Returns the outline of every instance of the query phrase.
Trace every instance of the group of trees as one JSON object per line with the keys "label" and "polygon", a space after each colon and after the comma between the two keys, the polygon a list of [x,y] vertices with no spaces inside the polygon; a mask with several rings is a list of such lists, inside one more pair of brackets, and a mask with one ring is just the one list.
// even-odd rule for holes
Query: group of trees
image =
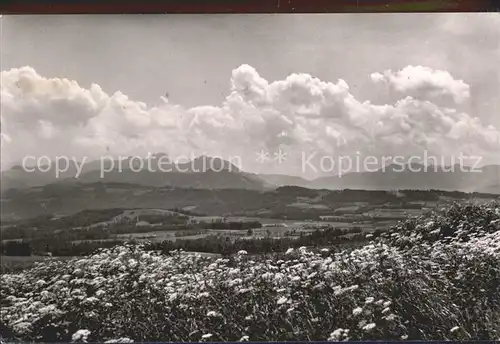
{"label": "group of trees", "polygon": [[[319,230],[309,233],[303,233],[297,237],[284,237],[276,238],[268,237],[248,239],[238,239],[232,240],[228,236],[224,239],[214,235],[199,239],[189,240],[164,241],[160,242],[147,244],[146,249],[151,250],[160,251],[167,253],[177,250],[212,253],[227,255],[234,254],[241,250],[244,250],[251,254],[282,252],[291,247],[314,246],[318,247],[336,245],[342,246],[346,245],[357,245],[367,241],[366,235],[360,228],[354,229],[329,228],[325,230]],[[377,230],[371,234],[375,237],[379,236],[383,231]]]}
{"label": "group of trees", "polygon": [[[180,250],[221,254],[225,255],[231,255],[243,249],[252,254],[281,252],[291,247],[338,245],[355,245],[366,241],[366,234],[359,228],[349,229],[331,228],[307,233],[302,233],[297,237],[288,236],[277,238],[270,237],[243,239],[213,235],[198,239],[169,241],[165,241],[145,244],[148,250],[157,250],[167,253],[174,250]],[[52,256],[79,256],[89,254],[100,248],[108,248],[125,242],[125,240],[99,240],[75,242],[69,242],[60,239],[56,236],[50,240],[42,241],[14,241],[2,242],[0,246],[2,255],[13,256],[20,256],[39,255],[49,251]],[[373,235],[378,236],[382,231],[376,231]]]}

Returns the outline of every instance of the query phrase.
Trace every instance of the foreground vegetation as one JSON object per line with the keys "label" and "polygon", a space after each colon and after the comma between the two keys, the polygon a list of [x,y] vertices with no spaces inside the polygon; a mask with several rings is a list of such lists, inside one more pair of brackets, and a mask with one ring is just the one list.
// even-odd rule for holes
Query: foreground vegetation
{"label": "foreground vegetation", "polygon": [[139,245],[123,245],[101,250],[90,256],[77,258],[68,261],[48,260],[18,274],[4,274],[1,278],[1,334],[10,339],[52,342],[63,341],[179,341],[356,340],[464,340],[468,339],[499,340],[500,334],[500,203],[490,203],[483,205],[454,205],[445,211],[406,221],[379,236],[364,246],[338,252],[324,248],[310,251],[304,247],[269,256],[250,256],[244,250],[229,258],[213,259],[173,252],[163,255]]}

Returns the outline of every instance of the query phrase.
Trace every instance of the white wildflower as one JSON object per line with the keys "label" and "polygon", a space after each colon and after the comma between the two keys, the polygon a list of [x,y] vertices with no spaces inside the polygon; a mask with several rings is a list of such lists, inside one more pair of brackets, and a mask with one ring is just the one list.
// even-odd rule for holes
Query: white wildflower
{"label": "white wildflower", "polygon": [[370,323],[366,325],[363,328],[364,331],[370,331],[377,326],[376,325],[375,323]]}
{"label": "white wildflower", "polygon": [[329,341],[338,341],[343,338],[344,333],[344,329],[340,328],[338,328],[330,334]]}
{"label": "white wildflower", "polygon": [[317,272],[315,272],[311,273],[311,274],[307,276],[307,279],[311,279],[317,275]]}
{"label": "white wildflower", "polygon": [[89,330],[83,329],[81,329],[77,331],[72,335],[72,340],[73,342],[80,341],[86,342],[88,337],[89,336],[91,332]]}
{"label": "white wildflower", "polygon": [[232,276],[240,274],[241,270],[238,268],[231,268],[228,273],[231,277]]}
{"label": "white wildflower", "polygon": [[386,319],[384,320],[390,321],[394,321],[396,317],[394,314],[390,314],[384,318]]}
{"label": "white wildflower", "polygon": [[98,301],[98,299],[97,298],[92,296],[93,297],[86,298],[84,301],[84,303],[97,303]]}
{"label": "white wildflower", "polygon": [[363,308],[359,307],[358,307],[354,309],[353,310],[352,314],[355,316],[361,314],[363,310]]}
{"label": "white wildflower", "polygon": [[41,279],[39,280],[35,283],[37,286],[42,286],[46,284],[46,283],[43,279]]}
{"label": "white wildflower", "polygon": [[31,331],[32,325],[30,322],[22,321],[23,322],[19,322],[13,325],[13,328],[16,333],[18,333],[22,334],[27,333],[30,331]]}
{"label": "white wildflower", "polygon": [[54,305],[50,305],[43,307],[39,309],[39,313],[42,314],[46,314],[53,313],[57,312],[57,307]]}
{"label": "white wildflower", "polygon": [[108,340],[103,343],[131,343],[135,342],[133,340],[129,338],[123,337],[124,338],[112,339]]}
{"label": "white wildflower", "polygon": [[135,268],[138,264],[136,260],[134,259],[129,259],[128,261],[128,265],[133,268]]}
{"label": "white wildflower", "polygon": [[280,297],[277,302],[278,305],[281,305],[287,302],[289,300],[285,297]]}

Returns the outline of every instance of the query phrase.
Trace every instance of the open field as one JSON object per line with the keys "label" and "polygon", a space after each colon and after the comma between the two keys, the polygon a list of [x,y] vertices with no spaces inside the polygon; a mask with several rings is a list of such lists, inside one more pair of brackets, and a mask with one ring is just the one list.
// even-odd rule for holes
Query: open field
{"label": "open field", "polygon": [[[258,228],[252,228],[252,234],[248,235],[246,230],[218,229],[209,229],[203,234],[186,235],[184,236],[178,234],[187,234],[190,232],[185,230],[177,231],[156,231],[135,233],[119,234],[113,238],[128,240],[159,242],[166,240],[170,241],[183,240],[193,240],[203,238],[212,235],[217,235],[223,238],[227,236],[232,237],[236,236],[245,239],[249,239],[268,236],[273,237],[283,237],[292,234],[297,237],[301,233],[306,234],[322,228],[333,227],[348,229],[360,228],[367,233],[374,231],[376,229],[387,229],[397,221],[384,221],[380,223],[367,223],[357,224],[342,222],[329,222],[325,221],[319,222],[276,221],[272,219],[246,218],[241,217],[233,218],[229,217],[226,221],[258,221],[264,224],[264,227]],[[272,225],[276,224],[276,226],[266,226],[266,224]],[[192,232],[196,233],[198,231],[194,230]],[[73,241],[77,243],[82,241]]]}

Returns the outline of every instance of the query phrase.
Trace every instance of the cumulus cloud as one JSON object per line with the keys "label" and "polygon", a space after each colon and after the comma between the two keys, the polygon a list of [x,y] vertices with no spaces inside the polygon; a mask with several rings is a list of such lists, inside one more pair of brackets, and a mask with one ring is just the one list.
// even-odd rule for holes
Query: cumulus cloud
{"label": "cumulus cloud", "polygon": [[[389,71],[372,74],[372,79],[377,82],[384,82],[406,96],[393,104],[374,104],[356,99],[350,92],[346,81],[326,82],[307,74],[291,74],[283,80],[270,82],[261,77],[252,66],[243,65],[232,71],[230,93],[220,106],[201,106],[189,108],[169,103],[165,98],[161,105],[150,107],[139,101],[132,100],[122,93],[108,94],[96,84],[86,90],[75,81],[40,76],[31,66],[2,72],[1,94],[2,98],[2,164],[18,163],[25,155],[69,156],[95,158],[106,154],[125,155],[145,155],[149,152],[167,152],[171,157],[204,154],[226,158],[232,156],[242,157],[243,168],[250,171],[300,173],[299,156],[310,154],[335,156],[360,154],[399,155],[422,154],[423,150],[446,155],[458,154],[463,144],[473,147],[475,153],[494,157],[499,151],[499,131],[492,126],[486,127],[476,118],[452,108],[443,108],[432,102],[435,97],[445,95],[452,96],[457,102],[467,100],[470,87],[462,81],[456,80],[447,72],[409,66],[396,73]],[[272,153],[281,149],[287,151],[288,159],[279,166],[263,165],[255,161],[256,153],[262,150]]]}
{"label": "cumulus cloud", "polygon": [[421,66],[408,66],[399,71],[395,72],[391,70],[387,70],[382,73],[378,72],[371,74],[372,81],[376,83],[384,83],[391,89],[403,94],[427,98],[451,97],[456,103],[462,103],[469,99],[470,95],[470,86],[462,80],[456,80],[449,72],[440,70],[434,70],[430,68]]}

